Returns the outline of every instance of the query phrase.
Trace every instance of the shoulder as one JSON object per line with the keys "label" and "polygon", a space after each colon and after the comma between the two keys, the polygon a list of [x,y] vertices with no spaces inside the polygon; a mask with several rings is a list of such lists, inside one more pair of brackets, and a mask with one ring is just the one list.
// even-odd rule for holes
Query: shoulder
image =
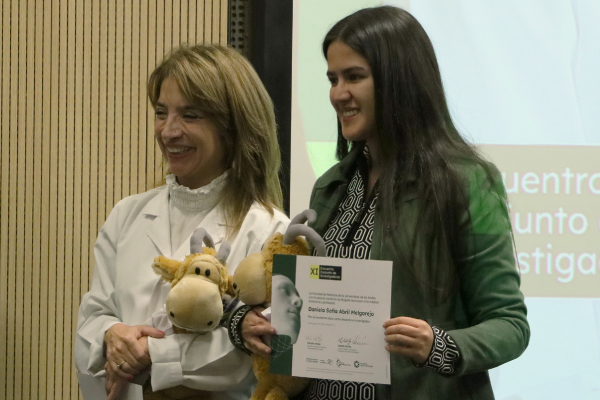
{"label": "shoulder", "polygon": [[471,218],[473,228],[475,232],[498,233],[507,231],[510,227],[508,208],[508,201],[501,174],[497,167],[492,162],[486,161],[482,164],[470,161],[464,161],[456,163],[455,167],[459,175],[465,180],[469,206],[469,211]]}
{"label": "shoulder", "polygon": [[483,195],[495,194],[495,196],[506,197],[504,186],[501,173],[494,163],[486,160],[482,163],[472,160],[459,160],[452,163],[452,167],[458,175],[460,180],[465,183],[465,188],[469,198],[476,198]]}
{"label": "shoulder", "polygon": [[501,174],[495,164],[487,160],[482,163],[477,162],[473,160],[466,160],[455,160],[452,164],[453,167],[459,175],[471,183],[477,183],[481,184],[485,182],[493,182],[501,179]]}
{"label": "shoulder", "polygon": [[255,202],[250,208],[244,219],[241,230],[246,229],[251,229],[255,231],[266,230],[273,229],[274,232],[277,228],[283,226],[285,228],[289,223],[289,219],[281,210],[273,209],[273,215],[261,205]]}
{"label": "shoulder", "polygon": [[273,215],[263,207],[255,202],[247,213],[239,230],[234,236],[229,239],[232,249],[227,261],[229,273],[233,273],[237,265],[249,254],[259,252],[265,242],[273,233],[278,232],[283,233],[289,224],[289,218],[279,210],[273,210]]}
{"label": "shoulder", "polygon": [[166,186],[159,186],[161,187],[154,188],[144,192],[128,196],[122,199],[115,205],[115,210],[118,206],[118,208],[125,208],[134,207],[138,205],[145,205],[157,196],[162,192],[166,190]]}
{"label": "shoulder", "polygon": [[137,194],[126,197],[119,201],[110,212],[108,216],[105,224],[117,224],[122,225],[132,218],[146,211],[148,207],[152,207],[152,203],[162,192],[163,194],[166,189],[165,185],[142,193]]}
{"label": "shoulder", "polygon": [[320,189],[324,188],[337,181],[342,182],[344,177],[342,173],[342,170],[339,162],[330,168],[317,179],[314,185],[314,189]]}
{"label": "shoulder", "polygon": [[361,146],[355,146],[350,152],[350,153],[337,163],[330,168],[322,175],[317,180],[314,186],[314,189],[321,189],[326,187],[333,183],[337,182],[342,183],[350,180],[355,169],[358,158],[361,157],[362,151],[363,151]]}

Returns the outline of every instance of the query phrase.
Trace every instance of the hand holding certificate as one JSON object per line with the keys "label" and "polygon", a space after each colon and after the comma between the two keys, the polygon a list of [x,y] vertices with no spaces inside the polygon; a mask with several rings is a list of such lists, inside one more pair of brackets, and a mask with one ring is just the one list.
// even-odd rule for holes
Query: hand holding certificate
{"label": "hand holding certificate", "polygon": [[[272,324],[279,334],[272,340],[271,372],[296,376],[388,384],[390,383],[390,358],[386,345],[382,324],[390,317],[392,265],[389,261],[360,260],[300,256],[274,255],[273,280]],[[365,279],[366,270],[369,276]],[[274,300],[279,295],[279,301]]]}

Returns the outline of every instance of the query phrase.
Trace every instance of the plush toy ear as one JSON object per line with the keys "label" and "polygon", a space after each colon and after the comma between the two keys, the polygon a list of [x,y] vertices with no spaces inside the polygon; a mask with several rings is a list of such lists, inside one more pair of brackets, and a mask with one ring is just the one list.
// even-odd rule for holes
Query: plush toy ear
{"label": "plush toy ear", "polygon": [[170,259],[163,256],[159,256],[154,259],[152,266],[155,273],[160,276],[167,282],[172,282],[175,276],[176,271],[180,268],[181,262],[179,261]]}

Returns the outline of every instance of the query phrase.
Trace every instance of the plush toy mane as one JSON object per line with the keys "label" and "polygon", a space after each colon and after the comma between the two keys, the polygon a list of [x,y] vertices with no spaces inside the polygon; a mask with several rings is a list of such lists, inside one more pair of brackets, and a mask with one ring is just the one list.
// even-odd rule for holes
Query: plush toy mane
{"label": "plush toy mane", "polygon": [[283,245],[284,235],[280,233],[274,233],[265,243],[261,251],[264,263],[264,268],[265,280],[267,287],[267,301],[271,302],[272,282],[273,255],[276,254],[299,255],[309,255],[310,253],[308,241],[301,237],[297,237],[293,243],[288,245]]}

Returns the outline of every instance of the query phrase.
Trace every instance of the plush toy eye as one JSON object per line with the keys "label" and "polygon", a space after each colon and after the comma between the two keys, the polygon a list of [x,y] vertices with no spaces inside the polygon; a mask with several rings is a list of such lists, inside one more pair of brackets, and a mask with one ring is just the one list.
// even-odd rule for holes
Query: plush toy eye
{"label": "plush toy eye", "polygon": [[210,326],[213,324],[212,320],[211,322],[210,320],[207,325]]}
{"label": "plush toy eye", "polygon": [[233,283],[233,289],[237,289],[237,284],[235,283]]}
{"label": "plush toy eye", "polygon": [[210,276],[210,271],[208,268],[205,272],[205,276],[208,277]]}
{"label": "plush toy eye", "polygon": [[198,275],[200,275],[200,271],[201,272],[199,267],[196,267],[195,269],[195,273]]}

